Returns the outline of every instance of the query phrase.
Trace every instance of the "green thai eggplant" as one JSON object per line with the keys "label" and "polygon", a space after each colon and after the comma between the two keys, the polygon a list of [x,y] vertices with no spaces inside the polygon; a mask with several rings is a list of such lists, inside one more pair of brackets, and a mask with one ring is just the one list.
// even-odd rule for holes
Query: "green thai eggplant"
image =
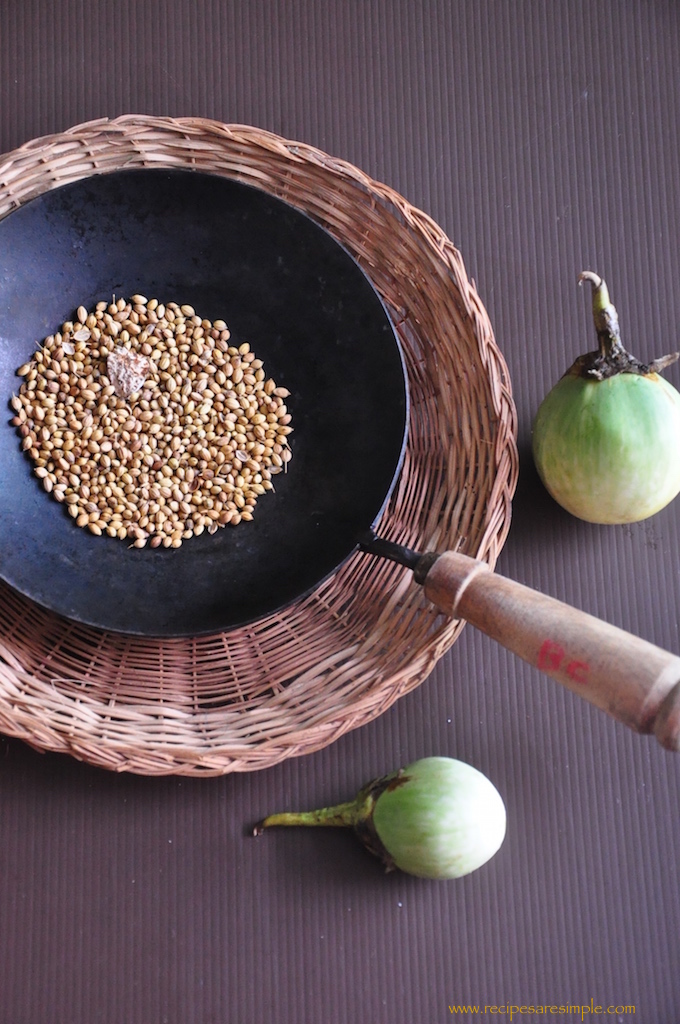
{"label": "green thai eggplant", "polygon": [[641,521],[661,510],[680,493],[680,393],[658,373],[679,357],[677,352],[644,365],[629,353],[622,344],[617,311],[611,303],[605,282],[591,271],[581,273],[580,282],[589,281],[593,287],[593,314],[599,341],[598,350],[579,357],[545,397],[534,419],[532,446],[535,465],[547,490],[562,507],[578,518],[598,524],[620,524]]}
{"label": "green thai eggplant", "polygon": [[388,872],[396,868],[416,876],[433,879],[451,879],[466,875],[487,862],[500,848],[506,833],[506,811],[502,797],[488,778],[469,764],[446,757],[427,757],[375,780],[362,788],[354,800],[314,811],[272,814],[256,825],[253,831],[256,836],[268,827],[297,825],[351,827],[367,848],[383,862]]}

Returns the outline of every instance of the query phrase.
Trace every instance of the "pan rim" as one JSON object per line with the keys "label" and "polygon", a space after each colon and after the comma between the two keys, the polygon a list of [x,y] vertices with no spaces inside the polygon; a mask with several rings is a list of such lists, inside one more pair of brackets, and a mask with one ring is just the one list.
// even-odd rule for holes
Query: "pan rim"
{"label": "pan rim", "polygon": [[408,375],[400,339],[383,298],[354,255],[336,238],[306,212],[248,182],[240,182],[207,172],[188,168],[146,168],[121,169],[67,183],[31,199],[0,220],[0,238],[5,225],[16,222],[17,217],[41,203],[58,200],[59,195],[74,194],[81,188],[90,188],[105,179],[141,178],[188,179],[207,179],[222,186],[257,195],[268,203],[285,210],[320,236],[324,237],[360,276],[389,329],[390,343],[399,362],[403,392],[403,412],[398,451],[393,461],[389,481],[382,491],[380,502],[362,522],[340,557],[335,559],[323,573],[317,575],[312,583],[278,603],[268,606],[260,612],[221,623],[210,621],[203,628],[194,621],[183,628],[137,628],[128,620],[122,627],[119,622],[89,614],[87,605],[84,612],[65,611],[63,601],[46,600],[8,576],[0,559],[0,577],[17,591],[48,610],[80,624],[109,632],[151,639],[166,639],[208,635],[217,631],[222,632],[250,625],[269,615],[282,611],[298,601],[305,599],[335,574],[360,547],[360,535],[364,529],[375,527],[382,518],[402,469],[408,444],[408,428],[410,405]]}

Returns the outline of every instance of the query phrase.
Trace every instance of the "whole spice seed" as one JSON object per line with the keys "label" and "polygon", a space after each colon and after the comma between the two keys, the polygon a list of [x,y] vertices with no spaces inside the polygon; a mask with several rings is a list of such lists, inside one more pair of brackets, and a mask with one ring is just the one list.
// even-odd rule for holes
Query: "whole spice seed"
{"label": "whole spice seed", "polygon": [[284,401],[290,393],[270,379],[247,343],[231,346],[229,330],[223,319],[212,323],[196,314],[193,307],[136,296],[98,303],[91,312],[82,305],[57,333],[44,339],[31,359],[16,372],[24,381],[11,402],[23,450],[29,455],[44,489],[65,505],[75,524],[94,533],[129,541],[131,547],[179,547],[187,538],[252,519],[258,497],[273,489],[272,477],[286,468],[292,454],[288,444],[291,418]]}

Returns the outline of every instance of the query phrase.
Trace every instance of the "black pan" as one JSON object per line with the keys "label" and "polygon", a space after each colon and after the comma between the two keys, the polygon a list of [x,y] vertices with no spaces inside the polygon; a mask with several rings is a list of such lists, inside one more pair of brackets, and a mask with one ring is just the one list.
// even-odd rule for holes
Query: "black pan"
{"label": "black pan", "polygon": [[420,554],[377,538],[373,530],[398,476],[405,447],[408,401],[406,374],[398,340],[381,300],[353,258],[308,217],[261,191],[214,176],[187,171],[137,170],[98,176],[48,192],[0,221],[0,389],[8,398],[21,384],[14,371],[82,304],[90,309],[99,300],[137,293],[193,305],[205,318],[227,320],[236,342],[248,341],[275,380],[289,389],[294,429],[289,472],[276,476],[276,491],[259,499],[254,521],[190,539],[179,549],[130,549],[126,542],[95,536],[75,526],[62,507],[43,491],[10,423],[0,424],[0,577],[36,602],[74,620],[118,632],[161,637],[207,634],[255,621],[312,591],[360,547],[410,566],[430,601],[445,614],[468,621],[543,671],[635,729],[651,731],[670,749],[680,750],[680,657],[489,571],[488,565],[460,553]]}
{"label": "black pan", "polygon": [[81,304],[90,309],[99,301],[137,293],[192,305],[203,317],[226,320],[237,345],[247,340],[276,382],[290,390],[292,462],[275,480],[275,492],[260,497],[253,521],[191,539],[178,549],[130,549],[124,541],[94,536],[75,526],[63,507],[44,492],[7,416],[0,429],[0,578],[37,603],[71,619],[113,631],[160,637],[204,634],[246,624],[282,608],[316,588],[351,555],[382,512],[400,468],[405,445],[408,403],[406,376],[398,340],[380,298],[352,256],[309,217],[260,190],[212,175],[180,170],[131,170],[96,176],[47,192],[0,221],[0,392],[9,400],[22,384],[15,371]]}

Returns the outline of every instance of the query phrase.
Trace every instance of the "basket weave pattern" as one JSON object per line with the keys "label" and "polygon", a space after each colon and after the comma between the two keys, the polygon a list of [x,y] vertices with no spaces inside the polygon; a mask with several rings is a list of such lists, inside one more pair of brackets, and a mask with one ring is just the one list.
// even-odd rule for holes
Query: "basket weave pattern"
{"label": "basket weave pattern", "polygon": [[[211,775],[259,769],[319,749],[384,712],[395,700],[421,683],[458,636],[463,623],[439,616],[404,567],[359,553],[310,597],[249,627],[205,637],[160,641],[99,631],[55,616],[0,583],[0,730],[42,750],[61,751],[105,768],[145,774]],[[309,214],[353,254],[384,300],[400,337],[407,363],[411,401],[410,440],[400,480],[380,524],[379,535],[421,551],[457,549],[494,564],[507,534],[517,474],[514,408],[506,366],[495,342],[488,318],[456,248],[429,217],[355,167],[312,148],[251,127],[194,118],[175,119],[130,116],[79,125],[62,134],[34,140],[0,159],[0,218],[44,191],[90,175],[137,167],[179,167],[222,175],[259,187]]]}

